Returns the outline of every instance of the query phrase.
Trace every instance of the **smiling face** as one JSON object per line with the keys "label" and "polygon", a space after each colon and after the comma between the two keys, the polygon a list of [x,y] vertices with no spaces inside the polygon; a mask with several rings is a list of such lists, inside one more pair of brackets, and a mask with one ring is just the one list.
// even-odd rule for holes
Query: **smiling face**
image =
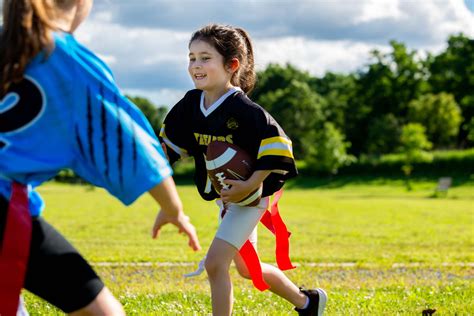
{"label": "smiling face", "polygon": [[227,89],[231,86],[230,81],[233,73],[228,68],[224,66],[224,59],[214,47],[206,42],[198,39],[193,41],[189,46],[189,61],[188,70],[196,88],[211,93],[218,93]]}

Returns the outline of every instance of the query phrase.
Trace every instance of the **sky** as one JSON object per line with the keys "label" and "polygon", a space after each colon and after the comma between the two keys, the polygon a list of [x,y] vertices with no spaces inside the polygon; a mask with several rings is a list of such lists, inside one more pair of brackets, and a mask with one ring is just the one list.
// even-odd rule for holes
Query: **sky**
{"label": "sky", "polygon": [[449,35],[461,32],[474,39],[474,0],[225,0],[139,0],[95,0],[91,14],[75,33],[77,38],[101,57],[109,64],[119,85],[125,93],[149,98],[156,106],[173,105],[193,86],[187,72],[188,42],[192,32],[209,23],[222,23],[246,28],[253,40],[257,70],[262,70],[270,63],[284,64],[289,63],[315,76],[321,76],[328,72],[349,73],[363,68],[370,60],[370,50],[377,49],[386,52],[390,51],[389,40],[396,40],[405,43],[409,49],[416,49],[422,55],[427,52],[438,53],[444,49]]}

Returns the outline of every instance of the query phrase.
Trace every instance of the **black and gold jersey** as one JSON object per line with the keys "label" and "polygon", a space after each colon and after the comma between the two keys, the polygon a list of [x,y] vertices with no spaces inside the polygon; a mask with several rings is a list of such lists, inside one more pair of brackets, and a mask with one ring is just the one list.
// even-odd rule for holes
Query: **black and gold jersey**
{"label": "black and gold jersey", "polygon": [[195,89],[188,92],[170,111],[164,121],[160,134],[160,140],[166,144],[170,163],[174,162],[183,157],[192,156],[195,162],[195,169],[194,180],[202,197],[208,201],[219,197],[208,179],[205,161],[207,146],[211,141],[218,140],[234,144],[246,151],[256,161],[255,170],[271,170],[272,172],[265,180],[263,184],[263,196],[271,195],[282,187],[286,179],[296,176],[297,172],[293,155],[291,141],[271,115],[260,106],[252,101],[239,89],[233,89],[228,92],[207,109],[204,106],[204,93],[200,90]]}

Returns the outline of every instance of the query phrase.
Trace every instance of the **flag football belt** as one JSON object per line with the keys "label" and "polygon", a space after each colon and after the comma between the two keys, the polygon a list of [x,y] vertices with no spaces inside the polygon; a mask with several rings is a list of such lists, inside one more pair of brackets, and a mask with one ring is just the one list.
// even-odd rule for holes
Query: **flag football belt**
{"label": "flag football belt", "polygon": [[[289,238],[291,234],[288,230],[279,213],[278,202],[282,195],[283,191],[281,188],[275,195],[270,207],[270,211],[266,210],[260,221],[266,227],[275,235],[276,241],[276,261],[279,269],[283,271],[295,268],[292,264],[289,257]],[[251,242],[247,240],[239,251],[247,267],[253,283],[255,287],[261,291],[263,291],[270,288],[264,279],[260,262],[257,252]],[[223,211],[223,216],[226,214]]]}
{"label": "flag football belt", "polygon": [[26,187],[17,183],[13,183],[11,197],[7,211],[3,235],[3,239],[0,235],[0,315],[5,316],[16,316],[19,303],[20,293],[24,283],[30,248],[32,225],[31,217],[28,206],[28,195]]}

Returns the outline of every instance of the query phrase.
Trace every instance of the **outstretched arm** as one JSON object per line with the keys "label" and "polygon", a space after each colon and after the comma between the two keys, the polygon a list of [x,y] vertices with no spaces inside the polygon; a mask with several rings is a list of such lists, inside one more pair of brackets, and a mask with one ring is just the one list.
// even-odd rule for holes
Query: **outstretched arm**
{"label": "outstretched arm", "polygon": [[197,235],[195,227],[191,223],[189,217],[184,212],[182,203],[178,195],[175,184],[172,177],[168,177],[158,185],[151,189],[149,192],[161,207],[161,209],[156,218],[152,231],[152,238],[158,238],[161,227],[168,223],[170,223],[178,227],[180,233],[185,233],[189,239],[188,245],[195,251],[202,249],[201,248]]}

